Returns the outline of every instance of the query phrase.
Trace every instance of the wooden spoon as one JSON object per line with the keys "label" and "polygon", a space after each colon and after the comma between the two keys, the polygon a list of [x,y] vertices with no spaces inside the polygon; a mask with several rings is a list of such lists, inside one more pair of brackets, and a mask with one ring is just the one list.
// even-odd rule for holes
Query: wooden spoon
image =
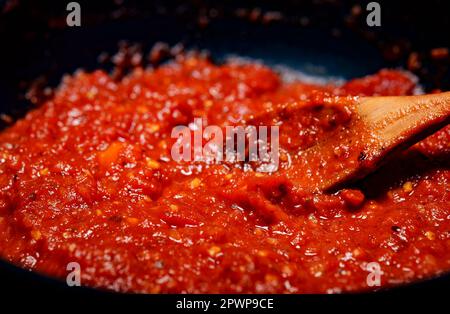
{"label": "wooden spoon", "polygon": [[356,117],[352,121],[348,128],[308,149],[301,153],[302,163],[312,165],[319,165],[316,170],[308,174],[314,189],[323,191],[336,189],[344,184],[364,177],[376,169],[394,153],[411,145],[424,138],[450,122],[450,92],[413,96],[361,97],[356,99]]}

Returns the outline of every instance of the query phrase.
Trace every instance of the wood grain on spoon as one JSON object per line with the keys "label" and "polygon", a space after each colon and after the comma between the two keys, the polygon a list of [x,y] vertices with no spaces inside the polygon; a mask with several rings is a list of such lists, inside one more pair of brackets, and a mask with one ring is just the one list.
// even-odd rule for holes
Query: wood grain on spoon
{"label": "wood grain on spoon", "polygon": [[308,149],[302,153],[303,164],[317,164],[322,165],[313,173],[309,174],[311,178],[311,183],[316,190],[331,190],[348,182],[362,178],[376,169],[393,153],[411,145],[449,123],[450,113],[450,91],[445,93],[413,96],[360,97],[356,99],[356,116],[348,128]]}

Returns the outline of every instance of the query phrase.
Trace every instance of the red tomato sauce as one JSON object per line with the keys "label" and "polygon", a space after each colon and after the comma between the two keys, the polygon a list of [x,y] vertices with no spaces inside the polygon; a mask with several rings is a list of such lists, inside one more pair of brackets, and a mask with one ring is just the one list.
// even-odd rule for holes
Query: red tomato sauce
{"label": "red tomato sauce", "polygon": [[[262,65],[230,63],[218,66],[202,59],[188,57],[152,70],[137,69],[120,81],[115,81],[104,71],[80,72],[64,79],[53,97],[0,134],[0,257],[24,268],[65,280],[67,263],[76,262],[81,265],[81,284],[89,286],[120,291],[157,293],[176,292],[205,293],[331,293],[377,289],[368,286],[366,265],[374,261],[380,265],[382,287],[407,283],[447,272],[450,268],[450,206],[449,179],[450,127],[446,127],[413,147],[356,186],[333,193],[321,193],[308,191],[308,180],[292,179],[321,167],[320,163],[298,167],[302,151],[338,131],[352,119],[352,100],[336,102],[334,95],[411,95],[416,85],[410,76],[400,71],[387,70],[340,85],[318,85],[300,82],[284,83],[276,72]],[[171,131],[174,126],[188,124],[196,117],[203,117],[206,124],[221,126],[252,123],[280,125],[280,170],[274,173],[259,173],[244,164],[204,164],[196,162],[176,163],[171,158]],[[274,109],[280,106],[297,108],[273,117]]]}

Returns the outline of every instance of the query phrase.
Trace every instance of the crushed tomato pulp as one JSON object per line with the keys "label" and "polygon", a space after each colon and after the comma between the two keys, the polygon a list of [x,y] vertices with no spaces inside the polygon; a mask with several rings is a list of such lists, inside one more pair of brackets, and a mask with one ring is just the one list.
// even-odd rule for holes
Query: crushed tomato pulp
{"label": "crushed tomato pulp", "polygon": [[[321,193],[308,190],[308,176],[302,176],[297,167],[302,151],[338,131],[350,121],[353,115],[351,96],[338,102],[334,96],[377,95],[407,95],[413,92],[416,83],[407,73],[394,70],[382,70],[374,75],[352,80],[342,85],[321,85],[302,82],[284,82],[276,72],[262,65],[251,63],[230,62],[219,66],[201,58],[187,56],[156,69],[137,69],[118,82],[102,71],[87,73],[81,71],[64,79],[53,97],[0,134],[0,256],[5,260],[35,271],[63,279],[67,274],[66,265],[72,261],[81,264],[81,284],[111,290],[156,293],[172,292],[213,293],[300,293],[309,292],[332,293],[373,289],[367,285],[367,263],[378,262],[382,271],[381,286],[391,286],[437,275],[450,270],[450,205],[449,180],[450,126],[446,127],[411,148],[356,186],[333,193]],[[274,173],[259,173],[249,164],[175,162],[171,157],[171,131],[174,126],[190,124],[195,117],[202,117],[206,125],[264,124],[280,126],[280,169]],[[344,159],[353,147],[337,147],[334,155]],[[324,165],[317,163],[301,168],[304,172],[313,172]]]}

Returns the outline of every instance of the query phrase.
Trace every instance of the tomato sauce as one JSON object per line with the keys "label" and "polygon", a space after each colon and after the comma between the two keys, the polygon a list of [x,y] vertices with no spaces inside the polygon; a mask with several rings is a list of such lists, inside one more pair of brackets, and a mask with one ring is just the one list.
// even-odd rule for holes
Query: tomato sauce
{"label": "tomato sauce", "polygon": [[[0,257],[24,268],[64,280],[67,274],[66,265],[71,262],[80,263],[82,285],[125,292],[168,293],[334,293],[377,289],[367,285],[368,263],[377,262],[381,268],[381,287],[392,286],[442,274],[450,270],[450,206],[449,179],[450,127],[446,127],[408,150],[374,174],[355,185],[333,193],[314,192],[309,189],[307,174],[323,167],[319,162],[300,166],[302,152],[319,141],[336,133],[352,119],[352,95],[407,95],[413,93],[417,83],[403,71],[387,70],[340,85],[322,85],[300,82],[285,83],[274,70],[258,64],[228,63],[219,66],[201,58],[185,57],[155,69],[137,69],[118,82],[101,70],[90,73],[80,71],[64,79],[53,97],[0,134]],[[222,163],[176,162],[171,158],[171,131],[174,126],[188,124],[196,117],[202,117],[207,125],[263,124],[280,126],[280,169],[274,173],[257,173],[251,165]],[[342,148],[337,154],[344,159],[352,147]],[[348,96],[336,101],[335,95]]]}

